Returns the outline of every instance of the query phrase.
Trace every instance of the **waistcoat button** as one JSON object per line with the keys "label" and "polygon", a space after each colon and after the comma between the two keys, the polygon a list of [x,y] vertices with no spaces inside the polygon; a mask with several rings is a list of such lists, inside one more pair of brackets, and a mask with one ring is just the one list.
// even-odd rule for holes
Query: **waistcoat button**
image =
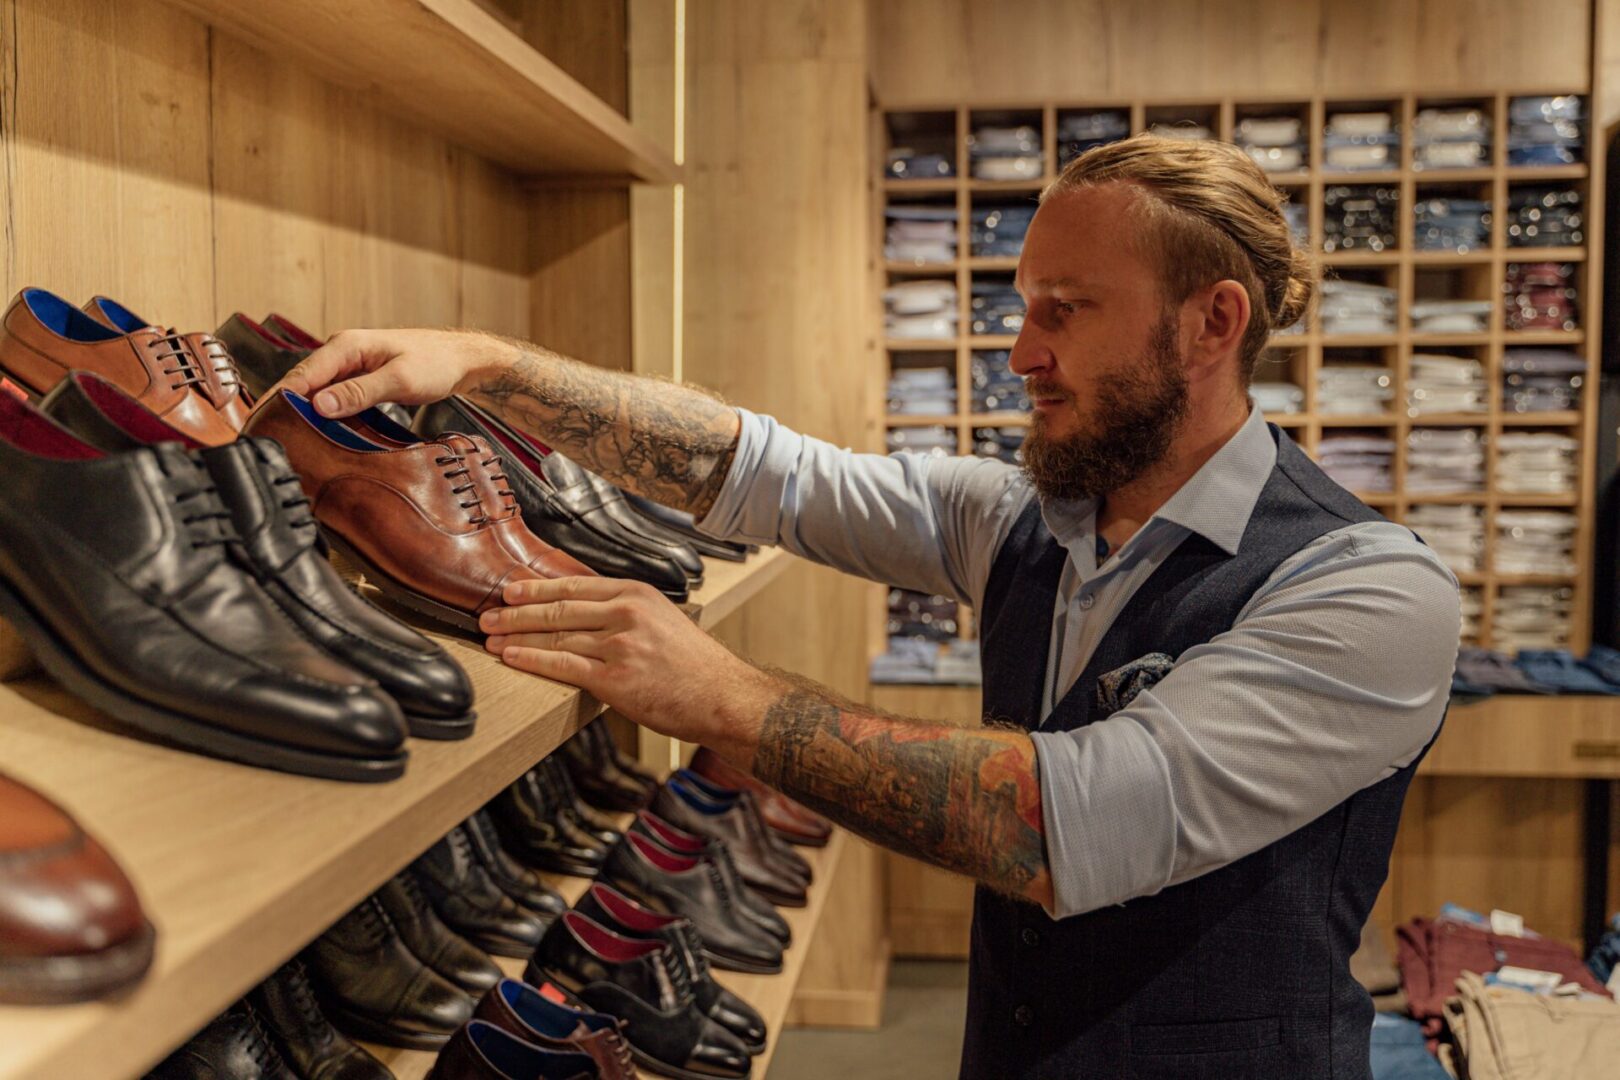
{"label": "waistcoat button", "polygon": [[1096,598],[1094,593],[1086,592],[1081,595],[1079,599],[1079,607],[1083,610],[1089,610],[1094,606]]}
{"label": "waistcoat button", "polygon": [[1029,1005],[1018,1005],[1013,1012],[1013,1018],[1016,1024],[1021,1027],[1027,1027],[1032,1023],[1034,1016],[1033,1011]]}
{"label": "waistcoat button", "polygon": [[1032,928],[1026,927],[1021,931],[1021,939],[1026,946],[1033,947],[1039,944],[1040,937],[1037,931]]}

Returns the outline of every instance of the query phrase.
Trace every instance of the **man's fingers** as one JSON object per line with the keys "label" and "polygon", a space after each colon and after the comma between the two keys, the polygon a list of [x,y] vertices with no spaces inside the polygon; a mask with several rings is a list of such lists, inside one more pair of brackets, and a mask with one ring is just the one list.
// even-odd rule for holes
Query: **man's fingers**
{"label": "man's fingers", "polygon": [[278,386],[307,397],[337,381],[365,369],[366,335],[350,331],[336,335],[326,344],[310,353],[280,380]]}
{"label": "man's fingers", "polygon": [[382,402],[401,400],[402,388],[394,373],[385,367],[378,370],[336,382],[317,392],[312,400],[318,413],[329,418],[351,417]]}
{"label": "man's fingers", "polygon": [[559,600],[545,603],[533,603],[490,609],[480,617],[480,629],[487,634],[529,633],[551,631],[593,631],[606,629],[612,614],[606,602],[589,600]]}
{"label": "man's fingers", "polygon": [[548,603],[567,600],[603,601],[618,597],[623,593],[626,583],[618,579],[602,577],[561,577],[548,579],[526,579],[507,585],[503,592],[503,601],[509,605]]}
{"label": "man's fingers", "polygon": [[569,653],[513,646],[501,649],[501,659],[506,665],[561,682],[586,688],[605,666],[601,661]]}
{"label": "man's fingers", "polygon": [[595,659],[603,659],[605,636],[599,633],[574,631],[555,631],[553,632],[519,633],[495,635],[488,638],[486,644],[487,650],[498,655],[509,647],[513,647],[570,653]]}

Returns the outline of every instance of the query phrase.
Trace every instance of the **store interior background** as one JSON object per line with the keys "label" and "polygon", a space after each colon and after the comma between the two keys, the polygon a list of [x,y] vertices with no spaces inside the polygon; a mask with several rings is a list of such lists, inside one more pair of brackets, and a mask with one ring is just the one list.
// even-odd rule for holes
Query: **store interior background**
{"label": "store interior background", "polygon": [[[837,444],[880,450],[886,363],[878,292],[881,141],[875,110],[1165,98],[1374,97],[1543,87],[1589,94],[1588,153],[1600,158],[1620,113],[1620,7],[1582,0],[1125,2],[1096,0],[477,0],[683,165],[681,184],[522,179],[486,147],[459,142],[440,116],[416,116],[346,74],[344,57],[308,55],[296,41],[252,41],[213,27],[218,0],[0,0],[0,246],[6,295],[33,284],[73,297],[105,293],[178,326],[214,326],[235,311],[281,310],[321,333],[356,326],[470,326],[531,339],[599,365],[685,379]],[[1559,776],[1421,776],[1413,786],[1378,917],[1386,927],[1449,902],[1514,911],[1545,934],[1580,941],[1593,791],[1610,800],[1596,817],[1620,816],[1620,795],[1574,772]],[[789,1016],[813,1026],[869,1027],[881,1021],[891,957],[963,957],[970,892],[947,876],[853,843],[846,845]],[[822,680],[851,696],[915,715],[976,716],[976,690],[871,688],[866,664],[882,648],[879,589],[829,571],[796,564],[719,630],[744,655]],[[1610,453],[1587,478],[1586,516],[1615,466]],[[1620,857],[1610,857],[1604,911],[1620,909]],[[791,1037],[774,1077],[800,1073]],[[1593,722],[1620,737],[1620,705]],[[642,757],[667,763],[672,748],[648,743]],[[326,4],[296,0],[319,20]],[[1613,759],[1590,766],[1620,776]]]}

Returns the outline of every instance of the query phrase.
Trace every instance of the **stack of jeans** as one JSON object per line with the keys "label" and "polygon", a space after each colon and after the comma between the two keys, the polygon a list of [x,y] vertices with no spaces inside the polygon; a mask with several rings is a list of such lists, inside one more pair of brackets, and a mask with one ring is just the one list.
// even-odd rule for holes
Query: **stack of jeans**
{"label": "stack of jeans", "polygon": [[886,173],[889,178],[903,180],[934,180],[955,177],[954,157],[950,154],[922,151],[907,147],[897,147],[890,150],[887,156]]}
{"label": "stack of jeans", "polygon": [[1039,129],[1029,125],[1013,126],[980,125],[968,138],[972,175],[979,179],[1009,181],[1038,180],[1044,173],[1043,154]]}
{"label": "stack of jeans", "polygon": [[1410,359],[1410,373],[1406,383],[1407,414],[1414,417],[1427,414],[1484,412],[1487,408],[1487,389],[1482,364],[1470,357],[1416,353]]}
{"label": "stack of jeans", "polygon": [[1515,187],[1510,190],[1506,223],[1507,243],[1510,247],[1578,246],[1583,243],[1585,234],[1580,192],[1572,187]]}
{"label": "stack of jeans", "polygon": [[1509,107],[1508,159],[1509,165],[1554,165],[1575,164],[1583,159],[1584,104],[1580,96],[1526,96],[1513,98]]}
{"label": "stack of jeans", "polygon": [[1023,326],[1025,307],[1023,300],[1010,280],[976,280],[971,284],[971,332],[975,335],[1017,335]]}
{"label": "stack of jeans", "polygon": [[884,210],[887,223],[884,254],[888,261],[921,264],[952,262],[957,256],[957,212],[955,207],[915,205],[891,205]]}
{"label": "stack of jeans", "polygon": [[1426,1046],[1422,1025],[1412,1018],[1378,1011],[1374,1016],[1370,1038],[1371,1072],[1373,1080],[1450,1080],[1450,1075]]}
{"label": "stack of jeans", "polygon": [[1410,508],[1404,523],[1415,532],[1454,573],[1472,573],[1480,570],[1485,541],[1485,526],[1482,507],[1468,505],[1421,504]]}
{"label": "stack of jeans", "polygon": [[1504,509],[1496,513],[1497,532],[1493,570],[1505,574],[1573,574],[1576,568],[1572,555],[1577,518],[1569,511],[1545,509]]}
{"label": "stack of jeans", "polygon": [[1470,428],[1414,428],[1407,434],[1407,459],[1406,492],[1416,495],[1462,494],[1483,491],[1485,476],[1485,453],[1481,431]]}
{"label": "stack of jeans", "polygon": [[1579,442],[1571,436],[1552,432],[1532,432],[1510,431],[1500,434],[1496,440],[1498,452],[1495,469],[1495,488],[1500,492],[1518,494],[1567,495],[1574,493],[1579,468],[1577,458]]}
{"label": "stack of jeans", "polygon": [[1572,330],[1578,328],[1578,298],[1574,282],[1575,266],[1569,262],[1509,263],[1504,284],[1505,322],[1509,330],[1531,330],[1535,329]]}
{"label": "stack of jeans", "polygon": [[1108,110],[1099,112],[1066,113],[1060,117],[1057,134],[1059,169],[1089,149],[1124,138],[1130,134],[1129,113],[1123,110]]}
{"label": "stack of jeans", "polygon": [[976,412],[992,412],[1009,411],[1028,412],[1030,407],[1022,378],[1009,369],[1009,350],[976,351],[971,358],[972,409]]}
{"label": "stack of jeans", "polygon": [[1568,643],[1572,592],[1568,586],[1548,585],[1519,585],[1502,587],[1497,596],[1493,615],[1492,642],[1495,648],[1508,652],[1524,649],[1558,648]]}
{"label": "stack of jeans", "polygon": [[964,685],[979,685],[982,681],[978,642],[952,639],[941,642],[926,638],[894,636],[888,639],[888,651],[872,660],[869,672],[870,681],[877,684]]}
{"label": "stack of jeans", "polygon": [[1323,192],[1323,251],[1349,250],[1378,252],[1395,247],[1398,230],[1397,211],[1400,189],[1390,186],[1346,185],[1330,185]]}
{"label": "stack of jeans", "polygon": [[1323,335],[1374,334],[1395,332],[1396,289],[1367,282],[1332,279],[1321,284],[1318,314]]}
{"label": "stack of jeans", "polygon": [[1514,663],[1512,657],[1505,652],[1473,646],[1459,647],[1451,690],[1454,696],[1463,695],[1472,698],[1488,697],[1498,692],[1544,694],[1553,692],[1552,688],[1533,681]]}
{"label": "stack of jeans", "polygon": [[1234,132],[1234,141],[1254,159],[1261,169],[1267,172],[1285,172],[1303,169],[1307,166],[1307,147],[1304,124],[1298,116],[1252,117],[1239,121]]}
{"label": "stack of jeans", "polygon": [[888,623],[887,632],[890,637],[907,637],[939,642],[955,638],[959,627],[957,602],[951,598],[896,588],[890,590],[888,596]]}
{"label": "stack of jeans", "polygon": [[1396,445],[1393,439],[1373,434],[1343,434],[1323,437],[1318,443],[1318,462],[1323,471],[1339,485],[1353,492],[1366,493],[1388,492],[1392,490],[1390,467]]}
{"label": "stack of jeans", "polygon": [[1188,141],[1206,141],[1214,138],[1214,134],[1206,124],[1191,120],[1182,120],[1169,122],[1155,122],[1149,126],[1149,133],[1159,137]]}
{"label": "stack of jeans", "polygon": [[1570,410],[1579,407],[1581,388],[1585,379],[1586,361],[1571,349],[1527,348],[1505,349],[1502,362],[1503,380],[1503,410],[1518,413]]}
{"label": "stack of jeans", "polygon": [[1272,415],[1296,414],[1303,411],[1305,395],[1304,390],[1292,383],[1284,382],[1257,382],[1251,384],[1249,390],[1251,398],[1263,414]]}
{"label": "stack of jeans", "polygon": [[1020,255],[1025,235],[1037,208],[1033,202],[1000,206],[974,206],[971,217],[970,252],[974,257],[1016,257]]}
{"label": "stack of jeans", "polygon": [[1604,677],[1602,663],[1593,664],[1591,657],[1584,661],[1578,658],[1569,650],[1561,648],[1521,648],[1516,658],[1516,664],[1530,679],[1551,687],[1558,693],[1620,695],[1620,685]]}
{"label": "stack of jeans", "polygon": [[1020,452],[1026,432],[1026,428],[1019,426],[1008,426],[997,428],[974,428],[973,433],[974,447],[973,451],[976,456],[996,459],[1014,465],[1019,464],[1021,460]]}
{"label": "stack of jeans", "polygon": [[1445,299],[1427,299],[1413,302],[1410,308],[1413,332],[1427,334],[1468,334],[1485,332],[1492,306],[1491,300]]}
{"label": "stack of jeans", "polygon": [[1447,169],[1476,167],[1486,163],[1489,156],[1491,120],[1482,110],[1475,108],[1426,108],[1419,111],[1414,120],[1412,138],[1414,150],[1413,163],[1415,169]]}
{"label": "stack of jeans", "polygon": [[1341,112],[1330,115],[1324,132],[1323,164],[1326,169],[1339,171],[1391,169],[1399,166],[1400,152],[1400,139],[1393,116],[1387,111],[1370,112]]}
{"label": "stack of jeans", "polygon": [[939,424],[927,427],[891,428],[886,432],[886,446],[890,453],[906,451],[926,454],[939,457],[956,455],[957,441],[955,432]]}
{"label": "stack of jeans", "polygon": [[1369,416],[1385,413],[1388,401],[1394,396],[1392,374],[1385,367],[1354,364],[1326,364],[1318,371],[1318,413],[1325,416]]}
{"label": "stack of jeans", "polygon": [[887,409],[890,414],[899,415],[940,416],[954,413],[956,409],[956,391],[953,372],[946,368],[900,368],[892,372],[887,389]]}
{"label": "stack of jeans", "polygon": [[1491,212],[1489,200],[1440,195],[1418,200],[1414,210],[1414,248],[1419,251],[1438,251],[1461,253],[1487,249],[1490,244]]}
{"label": "stack of jeans", "polygon": [[1300,247],[1307,247],[1309,243],[1309,208],[1307,204],[1292,201],[1284,202],[1283,210],[1294,244]]}
{"label": "stack of jeans", "polygon": [[888,287],[883,294],[885,305],[885,333],[887,338],[939,340],[954,338],[957,332],[958,316],[958,296],[955,282],[943,280],[916,280],[899,282]]}

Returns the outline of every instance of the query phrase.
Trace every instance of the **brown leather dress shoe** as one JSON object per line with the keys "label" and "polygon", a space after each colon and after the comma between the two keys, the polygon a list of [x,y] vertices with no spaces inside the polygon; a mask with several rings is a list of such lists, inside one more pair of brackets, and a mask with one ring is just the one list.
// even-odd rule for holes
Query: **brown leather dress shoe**
{"label": "brown leather dress shoe", "polygon": [[[180,335],[205,377],[200,389],[233,430],[240,431],[250,412],[250,403],[236,364],[225,344],[213,335],[205,332],[193,332]],[[163,330],[116,301],[98,295],[85,304],[83,310],[89,315],[112,329],[128,333],[150,330],[169,335],[175,335],[174,329]]]}
{"label": "brown leather dress shoe", "polygon": [[60,1004],[90,1000],[131,986],[145,974],[152,960],[154,937],[132,886],[108,853],[63,810],[23,784],[0,774],[0,1004]]}
{"label": "brown leather dress shoe", "polygon": [[360,565],[373,585],[395,602],[461,630],[478,633],[478,614],[501,604],[503,587],[517,580],[594,575],[585,565],[536,538],[523,524],[516,501],[499,470],[499,459],[482,439],[452,433],[424,442],[373,408],[348,422],[321,418],[307,399],[283,389],[262,400],[247,423],[245,432],[279,440],[300,477],[322,531],[333,548]]}
{"label": "brown leather dress shoe", "polygon": [[750,774],[736,768],[707,748],[699,747],[688,768],[721,786],[753,793],[766,825],[789,843],[812,847],[824,847],[830,839],[832,826],[826,819],[772,788]]}
{"label": "brown leather dress shoe", "polygon": [[109,328],[48,291],[29,287],[17,295],[0,324],[0,367],[35,396],[49,392],[70,370],[85,369],[106,377],[174,427],[210,447],[234,441],[237,431],[212,403],[207,394],[209,375],[185,338],[149,327],[129,332]]}

